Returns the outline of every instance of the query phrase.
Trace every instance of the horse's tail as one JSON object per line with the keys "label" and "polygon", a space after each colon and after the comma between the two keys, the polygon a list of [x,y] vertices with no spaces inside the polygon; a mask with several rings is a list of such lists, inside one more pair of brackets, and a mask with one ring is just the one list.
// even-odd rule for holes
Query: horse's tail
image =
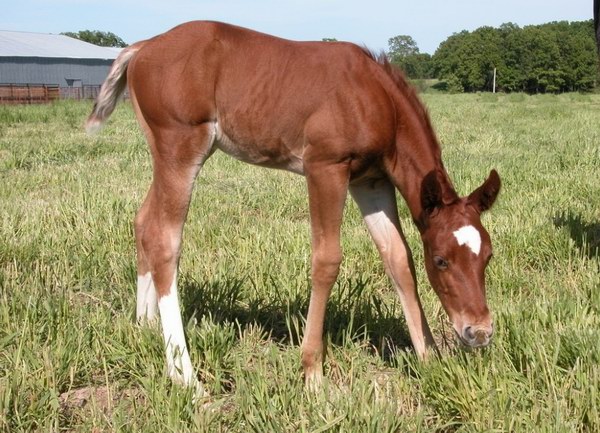
{"label": "horse's tail", "polygon": [[113,63],[106,79],[102,85],[92,111],[86,122],[85,127],[88,134],[92,134],[98,131],[114,110],[117,103],[118,99],[124,91],[127,83],[127,70],[128,64],[144,43],[137,43],[122,50]]}

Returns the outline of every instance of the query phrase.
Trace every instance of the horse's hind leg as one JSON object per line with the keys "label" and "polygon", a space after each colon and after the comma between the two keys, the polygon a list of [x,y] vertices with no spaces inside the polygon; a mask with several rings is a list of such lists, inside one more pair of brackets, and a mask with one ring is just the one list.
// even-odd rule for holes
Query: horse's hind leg
{"label": "horse's hind leg", "polygon": [[166,348],[166,355],[169,375],[174,381],[190,386],[195,386],[202,395],[203,390],[194,373],[185,339],[177,290],[177,271],[183,227],[186,218],[195,178],[204,162],[211,154],[214,135],[214,125],[207,123],[195,127],[181,126],[171,129],[145,128],[153,157],[154,166],[153,181],[145,201],[135,220],[136,243],[138,250],[138,317],[153,317],[158,305]]}
{"label": "horse's hind leg", "polygon": [[152,193],[150,189],[143,204],[139,210],[134,221],[134,226],[136,239],[137,261],[137,272],[138,270],[137,283],[136,318],[139,323],[155,321],[158,310],[158,302],[157,295],[150,270],[150,266],[144,252],[142,245],[143,234],[146,226],[147,215],[150,205],[150,197]]}

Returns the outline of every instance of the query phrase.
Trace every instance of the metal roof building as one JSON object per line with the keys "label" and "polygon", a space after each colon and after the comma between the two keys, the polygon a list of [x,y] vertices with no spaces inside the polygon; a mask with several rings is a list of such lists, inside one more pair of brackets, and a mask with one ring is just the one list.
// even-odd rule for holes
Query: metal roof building
{"label": "metal roof building", "polygon": [[62,35],[7,31],[0,31],[0,84],[35,84],[56,85],[61,87],[99,86],[106,77],[110,66],[119,53],[118,49],[101,47]]}

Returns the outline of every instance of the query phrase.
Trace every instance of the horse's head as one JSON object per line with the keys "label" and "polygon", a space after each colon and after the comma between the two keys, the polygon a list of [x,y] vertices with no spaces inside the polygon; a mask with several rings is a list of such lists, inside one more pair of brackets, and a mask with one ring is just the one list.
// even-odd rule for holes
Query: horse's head
{"label": "horse's head", "polygon": [[431,171],[424,179],[421,188],[421,203],[423,211],[419,225],[423,242],[426,268],[429,279],[452,323],[455,331],[462,343],[470,347],[482,347],[488,345],[493,333],[493,322],[486,302],[485,279],[485,269],[492,255],[492,248],[490,236],[481,223],[480,214],[492,206],[500,190],[500,179],[496,171],[492,170],[487,180],[468,196],[460,199],[442,172]]}

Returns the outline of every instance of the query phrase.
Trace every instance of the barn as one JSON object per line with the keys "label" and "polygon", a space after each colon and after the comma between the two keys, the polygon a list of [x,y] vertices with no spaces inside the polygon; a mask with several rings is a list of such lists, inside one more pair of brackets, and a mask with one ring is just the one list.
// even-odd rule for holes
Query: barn
{"label": "barn", "polygon": [[0,102],[45,102],[49,99],[64,98],[78,98],[94,97],[101,84],[106,77],[110,66],[118,54],[119,49],[101,47],[62,35],[8,31],[0,31]]}

